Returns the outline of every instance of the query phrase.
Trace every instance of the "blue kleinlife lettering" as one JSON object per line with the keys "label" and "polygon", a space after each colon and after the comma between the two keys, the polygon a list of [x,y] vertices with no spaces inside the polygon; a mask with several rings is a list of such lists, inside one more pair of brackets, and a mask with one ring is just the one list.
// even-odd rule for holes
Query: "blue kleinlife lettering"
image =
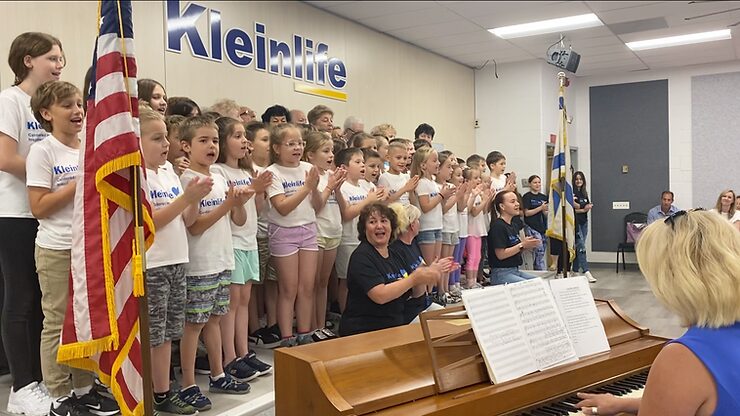
{"label": "blue kleinlife lettering", "polygon": [[60,175],[60,174],[76,172],[78,171],[78,166],[76,165],[70,165],[66,166],[53,166],[53,173],[56,175]]}
{"label": "blue kleinlife lettering", "polygon": [[[182,40],[184,36],[194,56],[203,59],[222,62],[224,53],[231,64],[238,67],[246,67],[254,63],[255,70],[283,76],[319,85],[329,84],[333,89],[342,90],[347,85],[347,69],[345,63],[338,58],[329,58],[329,45],[319,42],[314,45],[313,40],[305,36],[294,34],[292,40],[287,42],[267,37],[267,25],[254,21],[253,37],[242,28],[230,28],[223,33],[221,11],[190,2],[181,11],[180,0],[166,0],[167,51],[182,53]],[[203,37],[195,24],[205,13],[208,17],[208,33]],[[207,49],[204,38],[210,42]]]}

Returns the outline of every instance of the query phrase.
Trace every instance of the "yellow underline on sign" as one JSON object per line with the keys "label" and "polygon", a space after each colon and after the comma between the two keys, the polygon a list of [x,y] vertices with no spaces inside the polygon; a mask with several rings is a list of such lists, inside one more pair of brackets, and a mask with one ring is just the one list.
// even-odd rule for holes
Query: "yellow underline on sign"
{"label": "yellow underline on sign", "polygon": [[341,101],[347,101],[348,95],[343,92],[316,87],[296,82],[294,85],[294,91],[307,94],[328,98]]}

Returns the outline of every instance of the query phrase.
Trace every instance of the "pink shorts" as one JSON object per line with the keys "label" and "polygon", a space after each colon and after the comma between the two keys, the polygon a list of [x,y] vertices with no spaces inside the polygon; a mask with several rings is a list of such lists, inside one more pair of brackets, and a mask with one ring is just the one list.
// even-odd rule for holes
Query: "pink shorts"
{"label": "pink shorts", "polygon": [[301,250],[318,251],[317,234],[316,226],[313,223],[295,227],[283,227],[270,223],[268,226],[268,243],[271,257],[284,257],[292,255]]}

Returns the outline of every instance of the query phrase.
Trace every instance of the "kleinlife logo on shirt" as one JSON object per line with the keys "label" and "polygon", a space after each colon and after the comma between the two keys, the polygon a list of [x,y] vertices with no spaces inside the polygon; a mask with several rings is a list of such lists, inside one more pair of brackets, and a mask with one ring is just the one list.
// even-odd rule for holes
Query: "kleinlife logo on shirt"
{"label": "kleinlife logo on shirt", "polygon": [[293,194],[301,187],[305,184],[305,180],[297,180],[293,181],[283,181],[282,184],[284,191],[285,196],[287,197]]}

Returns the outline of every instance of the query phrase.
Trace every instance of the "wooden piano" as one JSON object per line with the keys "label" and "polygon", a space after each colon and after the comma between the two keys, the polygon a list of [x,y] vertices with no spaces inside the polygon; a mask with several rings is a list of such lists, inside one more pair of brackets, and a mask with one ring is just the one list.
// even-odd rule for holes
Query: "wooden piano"
{"label": "wooden piano", "polygon": [[[490,384],[482,359],[475,358],[479,351],[467,321],[459,319],[453,321],[425,320],[432,341],[459,335],[458,342],[432,352],[419,323],[291,348],[282,348],[275,351],[275,407],[277,416],[390,415],[487,416],[495,415],[558,414],[554,409],[563,408],[577,391],[613,391],[604,389],[622,387],[639,379],[644,384],[644,374],[668,339],[650,335],[648,329],[640,326],[625,315],[614,302],[597,300],[596,304],[611,347],[610,351],[500,384]],[[463,369],[450,364],[470,356]]]}

